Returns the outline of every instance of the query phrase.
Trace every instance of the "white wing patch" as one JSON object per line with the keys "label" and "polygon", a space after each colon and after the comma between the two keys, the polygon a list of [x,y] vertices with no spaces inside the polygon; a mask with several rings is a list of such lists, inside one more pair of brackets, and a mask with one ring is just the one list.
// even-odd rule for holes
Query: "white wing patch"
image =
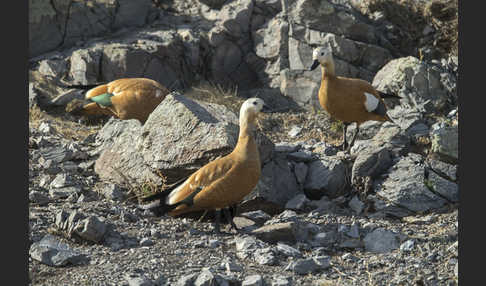
{"label": "white wing patch", "polygon": [[177,193],[187,184],[189,179],[186,180],[186,181],[170,192],[168,196],[166,198],[165,203],[171,205],[175,203],[175,198]]}
{"label": "white wing patch", "polygon": [[378,106],[380,100],[373,95],[369,93],[365,92],[364,94],[366,98],[365,102],[364,104],[367,111],[370,112],[374,111]]}
{"label": "white wing patch", "polygon": [[157,98],[162,96],[162,91],[158,89],[157,89],[155,94],[155,98],[156,96]]}

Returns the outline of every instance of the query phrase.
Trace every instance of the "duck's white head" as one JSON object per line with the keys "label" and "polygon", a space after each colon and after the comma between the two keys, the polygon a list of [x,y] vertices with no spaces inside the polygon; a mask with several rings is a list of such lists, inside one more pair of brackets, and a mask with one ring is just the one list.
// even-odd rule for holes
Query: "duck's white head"
{"label": "duck's white head", "polygon": [[259,98],[248,98],[242,105],[240,109],[240,126],[244,123],[253,123],[257,116],[260,112],[268,112],[268,108],[265,104],[263,100]]}
{"label": "duck's white head", "polygon": [[323,47],[318,47],[313,50],[312,58],[313,62],[313,63],[311,67],[310,66],[310,70],[313,70],[320,64],[326,68],[327,67],[334,64],[331,50],[329,48]]}

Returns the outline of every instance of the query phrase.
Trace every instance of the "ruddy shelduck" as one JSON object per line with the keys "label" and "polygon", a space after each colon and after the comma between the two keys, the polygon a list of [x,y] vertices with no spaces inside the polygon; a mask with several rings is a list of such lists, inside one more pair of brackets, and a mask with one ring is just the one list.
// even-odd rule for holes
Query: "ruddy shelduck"
{"label": "ruddy shelduck", "polygon": [[[361,79],[336,76],[334,62],[332,54],[330,50],[323,47],[314,48],[312,56],[313,63],[309,70],[313,70],[320,65],[322,74],[320,88],[318,94],[319,102],[322,108],[328,112],[330,116],[343,122],[344,126],[342,149],[348,152],[354,143],[361,124],[369,120],[393,122],[387,114],[387,109],[384,103],[383,98],[391,97],[400,98],[399,96],[385,93],[378,91],[368,82]],[[356,130],[350,144],[347,144],[346,136],[347,126],[354,122],[356,123]]]}
{"label": "ruddy shelduck", "polygon": [[94,87],[87,92],[85,98],[91,102],[81,107],[80,110],[76,110],[75,113],[79,113],[85,115],[111,115],[121,119],[138,119],[143,125],[150,114],[166,96],[170,91],[159,83],[151,79],[145,78],[122,78],[111,82]]}
{"label": "ruddy shelduck", "polygon": [[260,112],[269,112],[262,99],[256,98],[249,98],[241,105],[239,117],[239,135],[237,143],[233,151],[227,155],[210,162],[188,177],[184,182],[170,189],[142,198],[142,202],[152,201],[152,203],[140,205],[140,208],[152,210],[157,215],[167,214],[171,216],[175,216],[190,212],[216,210],[215,230],[218,234],[221,212],[232,222],[227,208],[233,206],[239,202],[254,189],[261,175],[261,165],[258,147],[255,140],[256,120]]}

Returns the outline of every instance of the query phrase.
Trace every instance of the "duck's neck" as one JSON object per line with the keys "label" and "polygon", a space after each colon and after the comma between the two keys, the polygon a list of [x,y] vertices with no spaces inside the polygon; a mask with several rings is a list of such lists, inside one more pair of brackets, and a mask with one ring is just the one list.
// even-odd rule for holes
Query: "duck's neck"
{"label": "duck's neck", "polygon": [[240,125],[238,141],[234,151],[239,157],[243,158],[247,158],[249,154],[257,154],[258,157],[258,152],[256,143],[254,139],[254,133],[256,128],[255,125],[255,116],[251,117],[243,115],[240,118]]}
{"label": "duck's neck", "polygon": [[335,77],[335,70],[334,63],[332,60],[330,61],[324,65],[321,64],[322,78],[322,80],[326,80],[330,78]]}

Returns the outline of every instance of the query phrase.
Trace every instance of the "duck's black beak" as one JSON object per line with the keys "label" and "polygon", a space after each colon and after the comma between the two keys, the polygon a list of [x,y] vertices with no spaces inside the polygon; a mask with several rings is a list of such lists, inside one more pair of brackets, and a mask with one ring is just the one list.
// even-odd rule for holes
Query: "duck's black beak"
{"label": "duck's black beak", "polygon": [[315,69],[319,64],[319,61],[318,60],[314,60],[313,64],[312,65],[309,70],[311,71]]}

